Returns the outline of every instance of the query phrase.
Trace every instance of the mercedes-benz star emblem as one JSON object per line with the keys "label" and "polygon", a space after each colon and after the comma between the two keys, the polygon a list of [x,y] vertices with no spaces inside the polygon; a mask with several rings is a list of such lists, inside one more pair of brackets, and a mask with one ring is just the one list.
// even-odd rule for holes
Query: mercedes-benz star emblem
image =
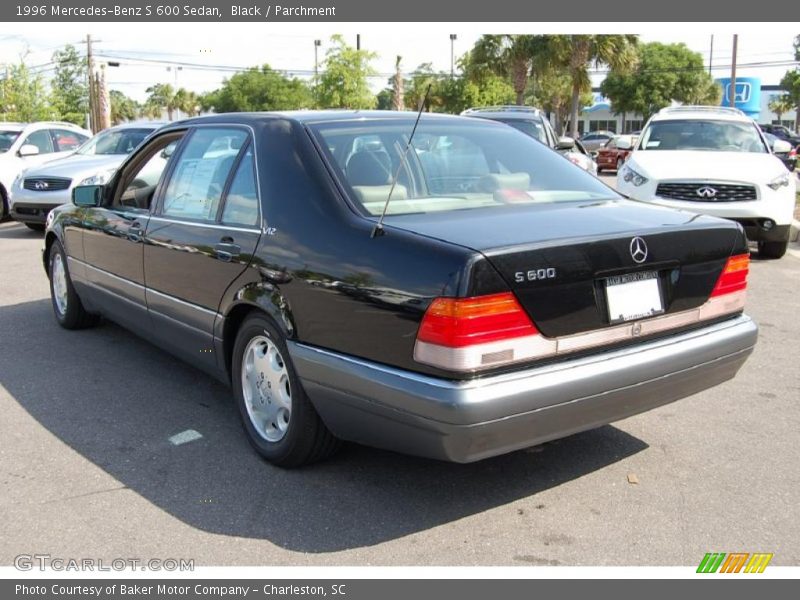
{"label": "mercedes-benz star emblem", "polygon": [[714,188],[709,186],[704,186],[697,189],[696,192],[697,196],[710,199],[715,197],[718,191]]}
{"label": "mercedes-benz star emblem", "polygon": [[49,186],[47,182],[43,181],[39,181],[35,182],[34,186],[36,190],[46,190]]}
{"label": "mercedes-benz star emblem", "polygon": [[647,259],[648,253],[648,249],[644,240],[640,237],[634,237],[630,243],[630,253],[633,260],[638,264],[643,263]]}

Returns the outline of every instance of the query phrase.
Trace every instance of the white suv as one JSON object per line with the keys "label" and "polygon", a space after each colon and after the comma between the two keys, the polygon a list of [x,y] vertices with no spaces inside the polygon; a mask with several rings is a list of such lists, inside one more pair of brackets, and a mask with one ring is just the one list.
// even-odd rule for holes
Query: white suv
{"label": "white suv", "polygon": [[661,205],[735,220],[744,227],[749,240],[757,242],[760,256],[779,259],[786,252],[795,203],[796,181],[784,165],[772,152],[784,149],[778,144],[789,145],[778,139],[772,149],[755,122],[737,109],[705,106],[682,106],[663,109],[648,121],[633,152],[617,175],[617,189],[632,198]]}
{"label": "white suv", "polygon": [[9,206],[9,194],[15,180],[27,168],[68,155],[92,136],[91,132],[66,122],[40,122],[29,124],[0,122],[0,220],[8,214]]}

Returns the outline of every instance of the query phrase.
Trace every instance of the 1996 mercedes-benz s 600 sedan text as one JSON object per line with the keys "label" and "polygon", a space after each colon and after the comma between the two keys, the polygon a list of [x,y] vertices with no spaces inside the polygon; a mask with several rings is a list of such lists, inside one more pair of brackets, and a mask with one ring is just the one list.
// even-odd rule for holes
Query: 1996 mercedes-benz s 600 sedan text
{"label": "1996 mercedes-benz s 600 sedan text", "polygon": [[56,320],[67,329],[86,327],[103,314],[231,385],[249,442],[268,460],[282,466],[299,466],[331,454],[341,439],[459,463],[475,461],[602,425],[690,395],[732,378],[754,348],[758,328],[743,312],[749,256],[745,235],[737,223],[627,200],[547,147],[503,124],[470,118],[406,113],[336,111],[215,115],[164,126],[126,160],[106,185],[75,188],[72,204],[55,209],[49,217],[44,254]]}

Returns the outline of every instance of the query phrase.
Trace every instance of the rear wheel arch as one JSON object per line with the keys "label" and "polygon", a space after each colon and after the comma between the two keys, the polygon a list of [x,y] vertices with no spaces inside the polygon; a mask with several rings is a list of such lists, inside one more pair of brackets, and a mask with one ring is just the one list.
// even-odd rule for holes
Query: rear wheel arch
{"label": "rear wheel arch", "polygon": [[225,320],[221,334],[222,338],[223,350],[226,371],[230,377],[232,370],[233,352],[237,336],[242,324],[246,321],[248,317],[255,314],[267,318],[279,332],[280,331],[287,340],[291,338],[292,332],[269,310],[262,305],[248,302],[241,302],[231,307],[225,316]]}

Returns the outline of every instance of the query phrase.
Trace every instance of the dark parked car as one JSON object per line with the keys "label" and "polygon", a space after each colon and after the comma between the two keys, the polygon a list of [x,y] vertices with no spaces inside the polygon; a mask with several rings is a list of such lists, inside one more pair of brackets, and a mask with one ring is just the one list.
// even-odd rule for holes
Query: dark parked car
{"label": "dark parked car", "polygon": [[796,148],[800,143],[800,135],[794,132],[784,125],[776,124],[760,124],[759,126],[763,132],[771,134],[778,138],[786,141]]}
{"label": "dark parked car", "polygon": [[227,114],[196,118],[165,126],[126,159],[108,184],[75,188],[72,204],[54,209],[49,219],[43,258],[50,280],[54,316],[65,329],[87,327],[105,315],[231,385],[248,439],[260,454],[277,465],[296,466],[326,457],[342,439],[438,459],[468,462],[511,451],[614,421],[693,394],[733,377],[755,345],[757,328],[743,311],[749,254],[742,228],[733,222],[631,202],[527,136],[493,121],[425,114],[410,142],[414,114],[386,112],[312,111],[295,113]]}
{"label": "dark parked car", "polygon": [[785,152],[780,152],[775,150],[775,142],[781,138],[769,133],[764,132],[764,136],[767,140],[768,144],[773,150],[774,155],[781,160],[790,172],[796,170],[797,154],[796,148],[789,146],[789,150]]}
{"label": "dark parked car", "polygon": [[627,158],[633,150],[635,144],[636,138],[630,135],[620,135],[613,138],[597,152],[596,157],[597,168],[598,174],[604,170],[614,170],[619,171]]}
{"label": "dark parked car", "polygon": [[601,148],[607,144],[611,139],[617,135],[617,134],[611,131],[598,130],[584,134],[580,139],[581,142],[588,152],[595,154]]}

